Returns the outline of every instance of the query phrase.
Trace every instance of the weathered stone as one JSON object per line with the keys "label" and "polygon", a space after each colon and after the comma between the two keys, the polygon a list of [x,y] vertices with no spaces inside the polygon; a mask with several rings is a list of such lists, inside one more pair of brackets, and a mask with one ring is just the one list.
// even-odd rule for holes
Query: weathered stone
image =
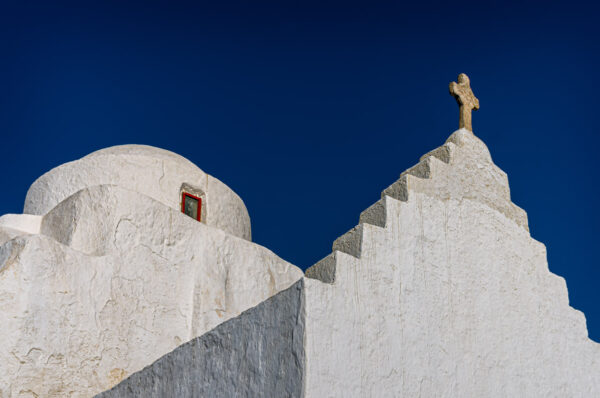
{"label": "weathered stone", "polygon": [[470,86],[470,81],[467,75],[462,72],[458,77],[458,83],[452,81],[449,85],[450,94],[454,97],[459,105],[459,111],[460,115],[459,120],[459,129],[465,129],[471,131],[473,130],[472,125],[472,110],[479,110],[479,101],[475,96]]}
{"label": "weathered stone", "polygon": [[179,398],[210,397],[302,397],[304,384],[304,302],[303,281],[301,280],[289,288],[277,294],[259,305],[224,323],[207,333],[175,349],[144,369],[135,373],[114,388],[97,396],[97,398],[116,398],[135,397],[152,398],[175,397]]}

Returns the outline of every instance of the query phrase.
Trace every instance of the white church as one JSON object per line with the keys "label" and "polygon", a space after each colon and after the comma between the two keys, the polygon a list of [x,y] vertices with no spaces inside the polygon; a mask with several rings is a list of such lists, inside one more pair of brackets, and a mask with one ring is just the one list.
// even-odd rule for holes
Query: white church
{"label": "white church", "polygon": [[332,253],[305,272],[252,241],[250,218],[242,199],[229,187],[177,154],[149,146],[129,145],[106,148],[48,171],[30,186],[22,214],[0,216],[0,398],[27,397],[520,397],[600,397],[600,345],[589,339],[584,314],[570,307],[565,280],[548,270],[545,246],[529,235],[527,214],[511,201],[507,175],[493,163],[489,150],[472,132],[471,111],[479,107],[465,74],[449,87],[461,107],[460,129],[381,192],[381,199],[359,214],[357,226],[333,242]]}

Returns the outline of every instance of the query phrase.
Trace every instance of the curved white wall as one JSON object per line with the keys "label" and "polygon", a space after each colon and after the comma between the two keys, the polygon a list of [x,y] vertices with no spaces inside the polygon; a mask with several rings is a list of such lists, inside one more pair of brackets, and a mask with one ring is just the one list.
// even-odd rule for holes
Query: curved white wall
{"label": "curved white wall", "polygon": [[176,210],[181,209],[181,189],[184,184],[194,188],[195,193],[203,192],[203,222],[231,234],[251,241],[251,228],[249,215],[243,202],[237,194],[217,179],[205,173],[188,160],[174,153],[162,149],[140,145],[122,145],[97,151],[78,160],[64,164],[53,169],[36,180],[29,189],[25,200],[24,213],[43,216],[68,197],[83,189],[99,185],[116,185],[148,196]]}

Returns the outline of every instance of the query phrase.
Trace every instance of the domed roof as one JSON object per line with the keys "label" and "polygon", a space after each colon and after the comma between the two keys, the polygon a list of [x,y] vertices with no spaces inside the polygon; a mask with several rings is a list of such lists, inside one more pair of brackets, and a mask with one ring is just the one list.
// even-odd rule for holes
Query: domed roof
{"label": "domed roof", "polygon": [[192,167],[198,169],[198,167],[183,156],[161,148],[146,145],[132,144],[128,144],[126,145],[121,145],[104,148],[93,152],[85,156],[84,158],[109,155],[122,156],[120,155],[131,156],[142,156],[165,160],[178,161],[189,164]]}
{"label": "domed roof", "polygon": [[176,210],[181,211],[182,192],[187,192],[202,199],[202,222],[244,239],[251,240],[250,219],[246,208],[239,196],[223,183],[203,171],[184,157],[166,150],[144,145],[122,145],[98,150],[78,160],[66,163],[51,170],[36,180],[29,189],[25,200],[24,213],[40,215],[44,215],[66,198],[83,189],[99,185],[117,185],[150,197]]}

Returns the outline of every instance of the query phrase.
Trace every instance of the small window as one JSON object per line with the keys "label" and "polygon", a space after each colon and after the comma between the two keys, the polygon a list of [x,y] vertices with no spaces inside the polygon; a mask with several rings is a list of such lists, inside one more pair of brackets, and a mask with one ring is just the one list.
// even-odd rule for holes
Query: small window
{"label": "small window", "polygon": [[201,210],[202,202],[201,198],[185,192],[182,192],[182,212],[198,221],[201,221]]}

